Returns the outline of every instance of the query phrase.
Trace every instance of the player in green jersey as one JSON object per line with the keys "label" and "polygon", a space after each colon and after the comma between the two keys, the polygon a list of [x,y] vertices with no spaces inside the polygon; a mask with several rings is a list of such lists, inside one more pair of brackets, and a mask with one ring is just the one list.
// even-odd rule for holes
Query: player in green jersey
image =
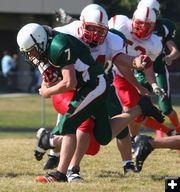
{"label": "player in green jersey", "polygon": [[[106,104],[106,100],[108,92],[109,85],[105,77],[102,65],[96,62],[91,55],[88,47],[78,39],[71,35],[54,31],[48,28],[48,29],[36,23],[30,23],[21,28],[17,35],[17,42],[21,52],[25,55],[30,62],[41,69],[44,80],[40,89],[39,90],[39,94],[45,98],[49,98],[53,95],[66,92],[74,89],[75,93],[69,105],[69,108],[58,125],[60,128],[59,132],[63,137],[60,161],[56,171],[45,176],[40,176],[36,178],[36,181],[44,183],[56,181],[63,182],[67,181],[66,175],[68,167],[76,146],[76,130],[82,122],[91,117],[95,118],[96,126],[94,133],[96,139],[100,144],[105,145],[109,143],[117,134],[123,130],[132,119],[142,114],[155,117],[155,118],[163,120],[163,116],[159,112],[156,107],[153,106],[147,97],[142,97],[138,105],[134,107],[131,111],[115,116],[109,120]],[[40,149],[47,148],[53,148],[51,135],[46,135],[46,132],[40,132],[46,136],[39,140],[37,145]],[[134,62],[130,63],[128,67],[132,68],[134,66],[141,68],[144,68],[142,57],[132,59]]]}

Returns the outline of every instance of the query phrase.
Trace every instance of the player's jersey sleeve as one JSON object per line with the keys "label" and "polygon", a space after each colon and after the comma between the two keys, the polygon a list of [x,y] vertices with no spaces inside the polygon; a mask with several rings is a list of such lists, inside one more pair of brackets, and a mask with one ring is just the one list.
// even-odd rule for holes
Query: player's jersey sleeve
{"label": "player's jersey sleeve", "polygon": [[166,41],[173,40],[175,37],[176,31],[176,27],[174,23],[170,20],[168,19],[164,19],[163,22],[163,27],[168,29],[165,31],[167,31],[166,36]]}
{"label": "player's jersey sleeve", "polygon": [[57,27],[54,28],[54,30],[59,32],[75,36],[77,35],[78,26],[79,28],[82,24],[82,22],[80,21],[75,21],[71,23],[63,26]]}
{"label": "player's jersey sleeve", "polygon": [[151,51],[146,54],[153,60],[151,61],[155,61],[155,59],[159,56],[162,51],[163,48],[162,43],[160,39],[157,35],[153,34],[152,34],[151,38],[152,42],[152,47]]}
{"label": "player's jersey sleeve", "polygon": [[56,34],[51,42],[48,49],[48,53],[51,63],[56,66],[59,67],[63,68],[65,66],[70,64],[74,64],[76,61],[78,57],[77,51],[74,48],[69,42],[69,40],[68,35],[57,33]]}
{"label": "player's jersey sleeve", "polygon": [[117,55],[121,53],[126,53],[126,43],[124,39],[120,35],[118,31],[113,29],[112,31],[115,31],[112,33],[113,32],[108,32],[108,37],[107,35],[108,43],[108,49],[109,55],[108,53],[109,59],[113,61],[113,60],[115,57]]}
{"label": "player's jersey sleeve", "polygon": [[129,23],[129,18],[127,16],[121,15],[117,15],[113,17],[109,20],[108,24],[109,28],[109,29],[113,28],[119,31],[123,31],[123,29],[125,29],[127,25],[128,21]]}
{"label": "player's jersey sleeve", "polygon": [[166,18],[158,18],[156,25],[155,31],[155,35],[156,34],[160,37],[161,37],[163,43],[165,43],[170,40],[174,40],[176,32],[176,27],[174,23],[175,22],[173,22],[170,20]]}

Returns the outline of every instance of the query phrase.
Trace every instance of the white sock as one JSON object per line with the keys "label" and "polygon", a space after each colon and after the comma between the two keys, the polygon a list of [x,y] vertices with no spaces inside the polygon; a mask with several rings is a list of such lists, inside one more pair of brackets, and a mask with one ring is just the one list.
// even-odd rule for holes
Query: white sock
{"label": "white sock", "polygon": [[59,157],[60,155],[60,153],[58,152],[54,152],[54,150],[52,148],[49,152],[49,155]]}
{"label": "white sock", "polygon": [[54,146],[53,138],[50,138],[49,141],[51,147],[55,147]]}

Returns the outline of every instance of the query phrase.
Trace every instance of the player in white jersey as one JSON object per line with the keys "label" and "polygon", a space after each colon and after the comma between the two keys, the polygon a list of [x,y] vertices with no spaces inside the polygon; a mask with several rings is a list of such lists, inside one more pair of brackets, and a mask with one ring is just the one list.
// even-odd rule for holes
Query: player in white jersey
{"label": "player in white jersey", "polygon": [[[156,21],[156,16],[154,10],[147,8],[142,9],[138,9],[134,12],[133,19],[129,19],[129,18],[123,15],[117,15],[113,17],[109,20],[109,27],[114,28],[122,32],[126,36],[128,43],[128,54],[136,56],[143,53],[148,55],[154,61],[161,52],[162,50],[162,44],[158,36],[152,33],[154,29]],[[125,112],[135,105],[139,99],[139,95],[137,91],[115,68],[116,74],[114,81],[114,85],[116,86],[119,96],[120,96],[124,106]],[[144,70],[147,79],[151,85],[154,92],[160,96],[165,97],[164,91],[160,89],[157,85],[154,77],[153,66],[147,70]],[[167,126],[163,124],[158,122],[151,117],[149,118],[140,118],[136,121],[143,123],[147,128],[153,121],[153,124],[158,125],[159,129],[165,132],[169,132],[171,130]],[[135,135],[134,134],[139,126],[135,123],[131,122],[129,126],[131,131],[131,135]],[[129,89],[126,88],[129,87]],[[153,128],[155,127],[150,127]]]}

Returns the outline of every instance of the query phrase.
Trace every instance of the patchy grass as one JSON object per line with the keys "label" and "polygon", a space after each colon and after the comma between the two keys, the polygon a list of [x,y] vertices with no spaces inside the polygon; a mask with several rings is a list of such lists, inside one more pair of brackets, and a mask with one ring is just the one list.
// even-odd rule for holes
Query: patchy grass
{"label": "patchy grass", "polygon": [[47,155],[45,155],[44,159],[39,162],[35,160],[33,154],[34,147],[36,140],[32,138],[32,134],[26,137],[21,135],[15,137],[9,134],[8,137],[0,137],[0,160],[1,164],[0,169],[0,180],[1,192],[12,192],[16,191],[21,192],[44,192],[42,191],[51,192],[69,192],[73,191],[84,192],[135,192],[141,192],[164,191],[165,187],[164,176],[179,176],[180,164],[180,153],[172,150],[156,150],[150,155],[145,163],[142,171],[138,174],[133,174],[129,176],[124,176],[123,173],[121,158],[118,151],[114,140],[109,145],[102,147],[98,155],[93,157],[89,156],[85,156],[81,165],[81,174],[85,181],[78,183],[62,183],[40,184],[35,182],[35,177],[39,175],[44,175],[45,173],[42,168],[44,163],[47,159]]}

